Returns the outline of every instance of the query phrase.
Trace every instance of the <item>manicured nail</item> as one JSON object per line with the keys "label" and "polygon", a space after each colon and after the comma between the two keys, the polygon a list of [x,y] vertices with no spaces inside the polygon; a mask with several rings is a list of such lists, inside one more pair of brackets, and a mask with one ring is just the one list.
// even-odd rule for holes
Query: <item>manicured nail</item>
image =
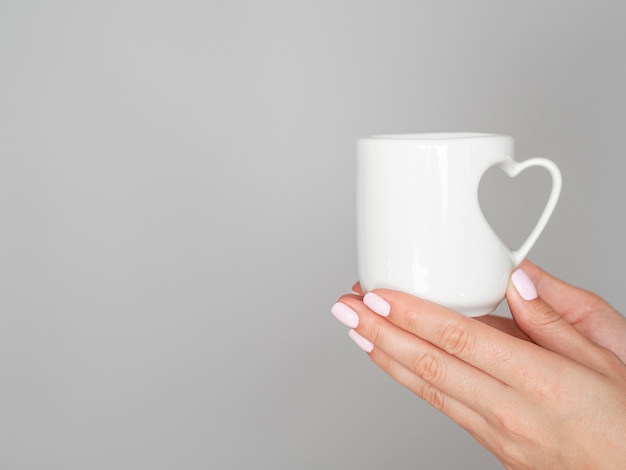
{"label": "manicured nail", "polygon": [[363,302],[373,311],[381,316],[386,317],[390,314],[390,306],[384,299],[372,292],[368,292],[363,298]]}
{"label": "manicured nail", "polygon": [[348,334],[355,343],[363,350],[369,354],[373,349],[373,343],[366,339],[354,330],[350,329]]}
{"label": "manicured nail", "polygon": [[536,299],[538,295],[535,287],[532,281],[528,276],[522,269],[517,269],[512,275],[511,280],[513,284],[520,296],[525,300],[531,300]]}
{"label": "manicured nail", "polygon": [[359,318],[356,312],[345,304],[340,302],[336,302],[331,309],[331,313],[335,316],[335,318],[345,325],[351,328],[356,328],[359,323]]}

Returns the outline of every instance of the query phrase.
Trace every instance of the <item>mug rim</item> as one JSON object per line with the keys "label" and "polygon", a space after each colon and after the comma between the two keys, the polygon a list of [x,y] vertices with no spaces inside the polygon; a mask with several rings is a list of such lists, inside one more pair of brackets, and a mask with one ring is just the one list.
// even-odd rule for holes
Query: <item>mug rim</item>
{"label": "mug rim", "polygon": [[418,133],[396,134],[386,134],[374,135],[362,138],[366,140],[377,140],[400,141],[425,141],[429,142],[438,141],[461,140],[468,140],[490,138],[510,138],[509,136],[500,134],[479,132],[434,132],[432,133]]}

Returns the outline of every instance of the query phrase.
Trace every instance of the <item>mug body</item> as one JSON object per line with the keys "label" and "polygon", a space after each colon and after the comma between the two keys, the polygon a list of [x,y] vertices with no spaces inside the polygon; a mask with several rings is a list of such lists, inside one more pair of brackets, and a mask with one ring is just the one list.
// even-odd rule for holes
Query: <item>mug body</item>
{"label": "mug body", "polygon": [[513,161],[513,141],[511,137],[491,134],[447,133],[377,136],[359,139],[357,161],[357,238],[359,279],[365,292],[378,288],[388,288],[403,291],[448,307],[469,316],[483,315],[492,312],[504,297],[509,275],[514,267],[511,252],[494,232],[481,211],[478,199],[478,188],[482,177],[489,167]]}

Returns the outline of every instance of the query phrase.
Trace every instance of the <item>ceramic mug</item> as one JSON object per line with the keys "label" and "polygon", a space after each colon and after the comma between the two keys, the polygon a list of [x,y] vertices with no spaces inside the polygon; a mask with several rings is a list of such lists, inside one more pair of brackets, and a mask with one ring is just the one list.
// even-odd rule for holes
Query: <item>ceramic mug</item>
{"label": "ceramic mug", "polygon": [[[468,316],[476,316],[491,313],[503,299],[510,274],[523,260],[543,230],[555,207],[561,190],[561,175],[556,165],[548,159],[534,158],[520,162],[514,161],[514,142],[510,136],[473,133],[437,133],[433,134],[387,135],[364,138],[358,141],[357,169],[357,235],[359,279],[365,292],[378,288],[389,288],[403,291],[448,307]],[[512,177],[532,166],[544,167],[552,176],[552,188],[545,207],[536,225],[519,249],[511,250],[501,241],[486,219],[479,205],[478,190],[481,178],[489,168],[498,167]]]}

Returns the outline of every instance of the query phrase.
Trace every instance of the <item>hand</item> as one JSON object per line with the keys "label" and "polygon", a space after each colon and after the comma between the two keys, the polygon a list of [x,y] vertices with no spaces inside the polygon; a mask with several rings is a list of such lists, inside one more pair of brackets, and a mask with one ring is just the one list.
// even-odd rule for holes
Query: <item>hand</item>
{"label": "hand", "polygon": [[[559,312],[560,316],[593,342],[608,349],[617,355],[622,361],[626,363],[626,319],[603,299],[594,293],[575,287],[545,272],[541,268],[526,260],[520,266],[530,277],[540,297],[556,311]],[[522,337],[526,337],[511,319],[488,315],[477,319],[509,333]],[[519,320],[524,321],[523,315]]]}
{"label": "hand", "polygon": [[[347,294],[332,308],[335,316],[353,328],[349,334],[370,356],[373,361],[396,380],[442,411],[467,430],[508,468],[626,468],[626,445],[623,441],[626,431],[626,367],[620,358],[624,352],[620,343],[626,340],[626,320],[597,296],[567,285],[544,273],[534,265],[527,262],[522,265],[530,277],[520,270],[515,273],[507,291],[507,299],[516,324],[530,341],[513,336],[490,325],[410,295],[390,290],[377,290],[364,296]],[[532,279],[548,301],[538,297]]]}

